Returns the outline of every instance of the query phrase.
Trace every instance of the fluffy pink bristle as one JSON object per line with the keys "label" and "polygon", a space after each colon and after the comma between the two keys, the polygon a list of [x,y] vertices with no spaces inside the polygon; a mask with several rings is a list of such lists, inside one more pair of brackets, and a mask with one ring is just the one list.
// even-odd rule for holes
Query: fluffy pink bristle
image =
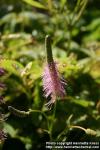
{"label": "fluffy pink bristle", "polygon": [[46,65],[44,69],[43,78],[43,88],[44,94],[46,98],[49,96],[51,97],[51,99],[47,104],[48,106],[54,103],[55,102],[57,97],[59,97],[63,98],[65,94],[64,84],[65,86],[66,84],[66,82],[62,79],[61,78],[59,73],[57,69],[57,64],[53,62],[51,63]]}

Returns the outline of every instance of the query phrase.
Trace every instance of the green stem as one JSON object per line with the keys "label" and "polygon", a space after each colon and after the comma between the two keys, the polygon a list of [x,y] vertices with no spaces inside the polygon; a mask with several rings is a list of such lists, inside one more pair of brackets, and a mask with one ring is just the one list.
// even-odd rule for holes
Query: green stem
{"label": "green stem", "polygon": [[68,130],[68,127],[66,127],[57,137],[57,142],[61,137],[62,136],[66,133],[66,130]]}
{"label": "green stem", "polygon": [[75,20],[74,24],[79,20],[83,13],[85,8],[86,8],[86,6],[88,2],[88,0],[85,0],[81,9],[78,15],[77,14],[77,18]]}
{"label": "green stem", "polygon": [[73,14],[75,14],[77,12],[80,5],[80,1],[82,0],[78,0],[75,8]]}
{"label": "green stem", "polygon": [[72,26],[74,22],[74,19],[78,10],[80,6],[80,1],[82,0],[78,0],[75,8],[74,7],[73,16],[71,22]]}
{"label": "green stem", "polygon": [[54,122],[55,120],[56,108],[57,102],[55,102],[53,113],[51,123],[49,127],[50,139],[51,142],[53,138],[52,139],[52,134]]}
{"label": "green stem", "polygon": [[80,126],[72,126],[72,125],[68,127],[73,128],[77,128],[82,130],[86,132],[86,129]]}
{"label": "green stem", "polygon": [[70,29],[69,32],[68,44],[67,49],[67,55],[69,55],[71,45],[72,35],[72,29]]}

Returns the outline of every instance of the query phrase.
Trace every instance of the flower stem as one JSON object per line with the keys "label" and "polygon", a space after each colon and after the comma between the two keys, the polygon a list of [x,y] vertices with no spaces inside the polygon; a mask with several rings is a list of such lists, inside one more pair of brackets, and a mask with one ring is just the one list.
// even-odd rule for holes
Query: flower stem
{"label": "flower stem", "polygon": [[77,128],[82,130],[86,132],[86,129],[80,126],[70,126],[70,128]]}
{"label": "flower stem", "polygon": [[51,123],[49,127],[50,136],[50,140],[51,142],[53,138],[52,137],[53,126],[54,124],[56,112],[56,108],[57,102],[55,102],[54,109],[53,108],[53,113]]}

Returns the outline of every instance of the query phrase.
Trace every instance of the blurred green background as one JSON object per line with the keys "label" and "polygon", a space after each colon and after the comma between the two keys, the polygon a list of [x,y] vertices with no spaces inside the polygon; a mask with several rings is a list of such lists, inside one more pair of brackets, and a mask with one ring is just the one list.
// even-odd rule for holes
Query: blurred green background
{"label": "blurred green background", "polygon": [[[0,106],[1,113],[5,114],[5,117],[8,116],[6,121],[0,123],[0,127],[1,125],[8,136],[4,143],[0,143],[0,149],[3,150],[44,150],[46,141],[87,141],[100,141],[100,9],[99,7],[100,1],[98,0],[42,0],[35,1],[29,0],[19,0],[21,1],[13,0],[0,0],[0,67],[3,67],[7,71],[4,77],[0,77],[0,81],[6,84],[6,90],[0,90],[0,95],[3,95],[6,103]],[[50,34],[52,38],[52,46],[54,58],[58,63],[58,68],[67,82],[65,99],[57,101],[55,116],[53,114],[54,105],[49,111],[45,106],[47,99],[43,96],[42,83],[42,75],[45,62],[45,49],[44,42],[46,34]],[[27,111],[30,109],[34,110],[29,116],[23,117],[19,115],[15,115],[9,112],[8,106],[12,106],[21,111]],[[85,129],[90,129],[94,133],[88,133],[74,126],[82,127]]]}

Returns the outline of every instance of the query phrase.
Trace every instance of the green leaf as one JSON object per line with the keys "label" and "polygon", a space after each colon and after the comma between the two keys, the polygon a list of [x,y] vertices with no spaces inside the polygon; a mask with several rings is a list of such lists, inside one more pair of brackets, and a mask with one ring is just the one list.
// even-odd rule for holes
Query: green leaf
{"label": "green leaf", "polygon": [[27,3],[28,3],[28,4],[38,8],[45,9],[47,9],[45,6],[40,3],[33,0],[22,0]]}
{"label": "green leaf", "polygon": [[73,99],[73,102],[83,107],[93,106],[95,104],[91,101],[89,101],[81,99]]}
{"label": "green leaf", "polygon": [[7,133],[12,137],[16,137],[18,130],[16,130],[9,124],[8,123],[4,123],[4,127]]}
{"label": "green leaf", "polygon": [[9,72],[15,74],[16,75],[20,75],[20,74],[23,69],[23,65],[16,61],[7,59],[0,59],[0,67],[3,68]]}
{"label": "green leaf", "polygon": [[34,62],[29,62],[26,66],[21,73],[22,78],[23,77],[29,75],[27,76],[31,75],[31,79],[36,79],[40,77],[41,76],[42,68],[41,68],[39,63],[36,62],[38,61],[32,61]]}
{"label": "green leaf", "polygon": [[61,7],[63,8],[66,2],[66,0],[61,0]]}

